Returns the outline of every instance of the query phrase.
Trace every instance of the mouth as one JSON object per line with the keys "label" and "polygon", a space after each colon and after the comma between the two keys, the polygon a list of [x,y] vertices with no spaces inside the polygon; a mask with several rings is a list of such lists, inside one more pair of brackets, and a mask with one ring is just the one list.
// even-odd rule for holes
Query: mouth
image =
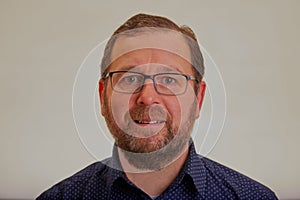
{"label": "mouth", "polygon": [[165,120],[134,120],[135,123],[141,125],[158,125],[162,124],[166,122]]}

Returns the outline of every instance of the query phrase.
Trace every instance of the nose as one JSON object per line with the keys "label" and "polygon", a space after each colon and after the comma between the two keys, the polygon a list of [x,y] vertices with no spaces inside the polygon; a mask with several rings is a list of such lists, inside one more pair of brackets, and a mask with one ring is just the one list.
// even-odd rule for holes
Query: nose
{"label": "nose", "polygon": [[149,82],[144,84],[143,87],[140,92],[137,93],[138,96],[136,100],[138,105],[145,105],[147,106],[155,104],[159,104],[161,101],[161,97],[156,91],[153,83],[150,79]]}

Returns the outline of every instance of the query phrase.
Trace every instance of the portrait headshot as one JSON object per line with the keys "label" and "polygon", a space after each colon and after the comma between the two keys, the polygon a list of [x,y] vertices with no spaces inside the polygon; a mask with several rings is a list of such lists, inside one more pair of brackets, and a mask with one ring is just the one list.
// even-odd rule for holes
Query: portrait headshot
{"label": "portrait headshot", "polygon": [[56,2],[46,1],[44,6],[37,1],[20,2],[25,8],[20,9],[15,2],[2,1],[2,19],[4,27],[1,40],[4,45],[2,64],[10,67],[3,68],[2,83],[3,95],[2,133],[1,147],[2,157],[0,199],[35,199],[39,200],[56,199],[143,199],[148,200],[181,199],[300,199],[299,148],[298,121],[299,117],[298,66],[299,41],[298,34],[300,29],[298,9],[300,2],[291,0],[286,2],[270,0],[268,5],[258,1],[242,4],[236,0],[227,3],[170,1],[156,2],[99,2],[90,3],[62,1],[60,5]]}
{"label": "portrait headshot", "polygon": [[155,199],[277,199],[274,193],[267,187],[233,170],[200,155],[196,152],[191,134],[195,121],[200,115],[206,88],[206,83],[202,80],[205,73],[205,67],[203,57],[195,34],[189,26],[179,26],[169,19],[165,17],[140,13],[133,16],[122,24],[112,35],[106,45],[100,66],[101,76],[98,87],[101,111],[107,126],[115,142],[112,157],[93,164],[57,184],[39,196],[37,199]]}

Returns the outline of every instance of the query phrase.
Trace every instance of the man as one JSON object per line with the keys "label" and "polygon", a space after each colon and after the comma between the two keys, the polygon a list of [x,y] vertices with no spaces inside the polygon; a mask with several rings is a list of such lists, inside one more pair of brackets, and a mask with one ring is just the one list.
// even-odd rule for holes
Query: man
{"label": "man", "polygon": [[163,17],[143,14],[138,14],[128,20],[114,32],[107,44],[101,64],[102,75],[99,84],[99,92],[101,103],[101,112],[115,141],[112,158],[91,165],[67,179],[57,184],[39,196],[38,199],[277,199],[274,193],[266,187],[247,177],[222,165],[196,154],[191,135],[194,123],[199,116],[205,92],[206,84],[202,80],[204,73],[204,67],[202,55],[196,38],[192,30],[185,26],[180,27],[168,19]]}

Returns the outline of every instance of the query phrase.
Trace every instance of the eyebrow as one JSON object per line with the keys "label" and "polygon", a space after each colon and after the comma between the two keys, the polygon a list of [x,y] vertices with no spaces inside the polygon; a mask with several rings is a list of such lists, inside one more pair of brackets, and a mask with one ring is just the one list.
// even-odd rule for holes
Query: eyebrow
{"label": "eyebrow", "polygon": [[158,63],[146,63],[148,64],[137,65],[128,65],[122,66],[122,70],[127,70],[131,71],[131,69],[141,66],[147,66],[149,64],[150,65],[152,64],[157,65],[155,66],[158,71],[167,72],[178,72],[183,73],[183,72],[178,66],[170,65],[165,65]]}

